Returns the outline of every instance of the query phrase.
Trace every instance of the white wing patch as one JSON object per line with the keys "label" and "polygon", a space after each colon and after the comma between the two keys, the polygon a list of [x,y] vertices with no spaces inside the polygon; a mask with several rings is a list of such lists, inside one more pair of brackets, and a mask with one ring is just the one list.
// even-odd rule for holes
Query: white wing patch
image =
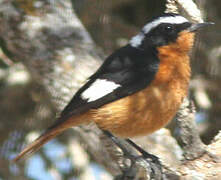
{"label": "white wing patch", "polygon": [[82,99],[84,99],[90,102],[94,101],[110,93],[122,85],[118,84],[117,84],[113,82],[103,79],[98,79],[93,83],[92,83],[90,87],[84,91],[81,95]]}
{"label": "white wing patch", "polygon": [[143,31],[146,35],[149,31],[150,33],[150,30],[154,28],[160,24],[163,23],[178,24],[183,24],[181,23],[190,22],[187,19],[181,16],[171,16],[167,17],[160,17],[152,22],[147,24],[147,25],[144,26]]}

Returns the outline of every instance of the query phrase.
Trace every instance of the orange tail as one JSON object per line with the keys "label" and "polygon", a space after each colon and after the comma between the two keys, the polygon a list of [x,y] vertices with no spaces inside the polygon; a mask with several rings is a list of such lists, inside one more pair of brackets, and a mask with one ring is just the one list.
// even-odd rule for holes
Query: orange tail
{"label": "orange tail", "polygon": [[28,155],[30,155],[38,150],[46,143],[50,140],[52,139],[61,133],[65,130],[71,127],[73,127],[82,124],[84,121],[85,123],[85,117],[81,116],[76,116],[78,117],[71,118],[61,122],[55,125],[50,128],[33,142],[29,145],[21,152],[11,161],[16,162],[20,159]]}

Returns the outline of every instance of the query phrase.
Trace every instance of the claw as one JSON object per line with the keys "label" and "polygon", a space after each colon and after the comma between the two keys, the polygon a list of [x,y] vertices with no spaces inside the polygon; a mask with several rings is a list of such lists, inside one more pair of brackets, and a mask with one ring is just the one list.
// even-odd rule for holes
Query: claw
{"label": "claw", "polygon": [[[153,164],[150,166],[151,168],[152,173],[151,173],[154,177],[154,174],[159,174],[159,172],[162,176],[162,166],[160,161],[159,158],[147,152],[140,147],[132,141],[130,139],[126,139],[127,143],[128,143],[143,155],[141,156],[135,155],[134,153],[126,148],[118,138],[113,135],[108,131],[103,131],[105,135],[107,135],[122,151],[125,157],[127,158],[131,161],[129,169],[129,171],[139,158],[145,159],[144,160],[149,164]],[[158,171],[158,173],[155,172]]]}
{"label": "claw", "polygon": [[138,151],[142,154],[145,159],[151,159],[153,163],[156,163],[161,165],[161,162],[160,162],[158,157],[149,153],[144,150],[139,146],[132,141],[133,140],[127,139],[125,140]]}

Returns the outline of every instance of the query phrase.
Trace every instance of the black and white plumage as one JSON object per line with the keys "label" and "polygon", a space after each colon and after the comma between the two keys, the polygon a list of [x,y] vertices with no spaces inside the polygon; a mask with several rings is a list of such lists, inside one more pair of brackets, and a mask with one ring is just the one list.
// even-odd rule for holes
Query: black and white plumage
{"label": "black and white plumage", "polygon": [[151,33],[150,32],[155,29],[155,31],[157,30],[158,33],[163,33],[162,31],[158,31],[159,30],[155,27],[160,26],[157,28],[163,28],[161,27],[170,28],[174,28],[171,26],[176,26],[182,28],[182,26],[179,26],[183,24],[184,26],[189,24],[188,20],[185,18],[181,16],[172,14],[165,14],[152,21],[143,27],[142,31],[137,35],[132,38],[130,42],[131,46],[135,47],[135,48],[140,46],[141,45],[143,40],[145,39],[145,34],[146,36],[149,32],[151,37]]}
{"label": "black and white plumage", "polygon": [[61,117],[67,118],[75,114],[81,113],[90,109],[94,108],[98,108],[103,105],[111,102],[134,93],[146,87],[152,80],[154,76],[157,71],[159,62],[157,55],[156,49],[151,49],[147,52],[145,51],[141,51],[129,45],[117,50],[117,51],[106,59],[105,63],[101,66],[95,74],[90,77],[88,82],[77,92],[71,101],[66,108],[62,111]]}
{"label": "black and white plumage", "polygon": [[103,105],[132,94],[148,86],[154,78],[159,66],[159,60],[157,56],[157,47],[164,45],[176,39],[179,32],[185,28],[191,26],[191,23],[186,19],[178,14],[168,13],[169,14],[164,14],[159,17],[154,19],[143,27],[142,31],[131,39],[128,45],[117,50],[105,60],[102,66],[98,69],[96,73],[90,77],[88,82],[78,91],[70,102],[63,111],[58,121],[58,123],[69,117],[86,111],[90,109],[95,109],[100,107]]}

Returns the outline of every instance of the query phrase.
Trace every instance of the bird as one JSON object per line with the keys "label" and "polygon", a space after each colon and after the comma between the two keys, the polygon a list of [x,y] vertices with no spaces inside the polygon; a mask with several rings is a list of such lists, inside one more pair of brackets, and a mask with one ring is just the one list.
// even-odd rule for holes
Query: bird
{"label": "bird", "polygon": [[139,33],[131,38],[128,44],[118,49],[107,57],[101,66],[76,93],[52,126],[48,128],[45,132],[16,156],[13,160],[15,162],[27,155],[37,151],[43,145],[67,129],[73,127],[93,122],[101,129],[118,137],[127,138],[150,134],[159,129],[165,126],[172,120],[179,108],[183,99],[187,96],[189,83],[191,74],[190,59],[189,55],[194,43],[194,37],[197,30],[211,24],[210,22],[194,23],[191,22],[181,15],[173,13],[164,13],[159,16],[153,18],[143,27]]}

